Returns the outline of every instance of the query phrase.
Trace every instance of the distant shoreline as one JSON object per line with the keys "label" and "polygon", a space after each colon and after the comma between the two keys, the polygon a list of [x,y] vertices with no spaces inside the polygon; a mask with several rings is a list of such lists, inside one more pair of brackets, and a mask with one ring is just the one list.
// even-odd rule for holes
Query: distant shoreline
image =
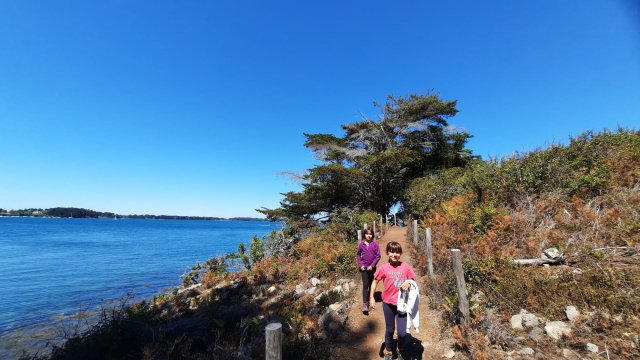
{"label": "distant shoreline", "polygon": [[233,217],[229,218],[217,217],[190,216],[168,215],[152,215],[148,214],[140,215],[136,214],[125,215],[117,214],[110,212],[101,212],[80,208],[67,208],[57,207],[59,208],[41,209],[34,208],[8,211],[0,208],[0,217],[28,217],[51,218],[102,218],[123,219],[143,219],[176,220],[209,220],[232,221],[269,221],[264,218],[240,217]]}
{"label": "distant shoreline", "polygon": [[[208,217],[186,216],[176,216],[154,215],[117,215],[117,220],[127,219],[144,220],[188,220],[205,221],[203,220],[212,221],[270,221],[264,218],[252,218],[238,217],[230,218]],[[113,219],[110,217],[68,217],[50,216],[28,215],[18,215],[0,214],[0,218],[41,218],[62,219],[66,218],[83,219]]]}

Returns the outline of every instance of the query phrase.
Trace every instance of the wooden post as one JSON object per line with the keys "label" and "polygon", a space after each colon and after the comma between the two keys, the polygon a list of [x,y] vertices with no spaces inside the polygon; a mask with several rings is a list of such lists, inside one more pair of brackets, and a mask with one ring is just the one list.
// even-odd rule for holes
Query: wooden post
{"label": "wooden post", "polygon": [[265,330],[266,346],[266,360],[282,360],[282,327],[281,323],[271,323],[266,326]]}
{"label": "wooden post", "polygon": [[453,268],[456,279],[457,287],[459,298],[459,309],[462,316],[461,323],[467,323],[469,316],[469,306],[467,298],[466,289],[466,283],[464,277],[464,272],[462,264],[462,255],[460,249],[451,249],[452,256]]}
{"label": "wooden post", "polygon": [[359,242],[363,241],[362,240],[362,230],[357,230],[358,243]]}
{"label": "wooden post", "polygon": [[384,231],[385,231],[384,227],[385,225],[383,221],[383,217],[384,216],[380,215],[380,230],[381,236],[384,235]]}
{"label": "wooden post", "polygon": [[367,230],[368,229],[368,225],[366,222],[363,227],[363,230]]}
{"label": "wooden post", "polygon": [[374,221],[373,224],[373,233],[376,234],[376,221]]}
{"label": "wooden post", "polygon": [[418,242],[418,225],[417,220],[413,220],[413,240],[414,244],[417,244]]}
{"label": "wooden post", "polygon": [[426,237],[425,241],[427,250],[428,258],[428,272],[431,277],[433,274],[433,262],[432,241],[432,233],[431,228],[427,228],[426,231]]}
{"label": "wooden post", "polygon": [[394,226],[397,226],[397,218],[395,212],[393,216],[394,216]]}

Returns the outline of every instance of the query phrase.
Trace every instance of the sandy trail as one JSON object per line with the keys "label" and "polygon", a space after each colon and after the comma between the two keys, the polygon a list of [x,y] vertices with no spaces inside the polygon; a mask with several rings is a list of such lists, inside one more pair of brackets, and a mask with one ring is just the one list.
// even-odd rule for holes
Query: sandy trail
{"label": "sandy trail", "polygon": [[[362,314],[362,282],[358,273],[358,288],[353,295],[354,299],[348,315],[347,330],[352,334],[351,341],[347,344],[338,345],[333,352],[335,358],[359,360],[381,359],[383,355],[385,325],[381,300],[377,293],[376,308],[370,311],[368,315]],[[405,356],[405,360],[440,358],[443,351],[439,342],[439,335],[440,315],[437,311],[429,310],[428,297],[421,291],[420,300],[420,333],[416,333],[412,327],[410,345]],[[388,261],[385,251],[386,244],[391,241],[397,241],[402,245],[403,253],[401,260],[411,265],[418,275],[419,271],[414,266],[414,260],[411,256],[410,246],[406,237],[407,228],[397,227],[390,227],[382,238],[378,240],[382,254],[382,258],[378,267]],[[419,275],[416,280],[419,286],[422,282]],[[378,294],[382,289],[382,284],[379,284],[377,290]],[[394,360],[398,355],[394,352]]]}

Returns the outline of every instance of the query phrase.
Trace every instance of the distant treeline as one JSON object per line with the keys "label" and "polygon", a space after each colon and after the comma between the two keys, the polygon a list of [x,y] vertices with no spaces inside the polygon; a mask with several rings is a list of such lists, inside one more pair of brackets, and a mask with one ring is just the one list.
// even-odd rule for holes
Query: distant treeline
{"label": "distant treeline", "polygon": [[110,212],[100,212],[82,208],[64,207],[57,207],[48,209],[34,208],[15,210],[7,210],[0,208],[0,216],[21,216],[44,217],[77,218],[119,218],[142,219],[160,219],[183,220],[221,220],[244,221],[262,221],[266,220],[262,218],[240,217],[227,218],[215,217],[183,216],[171,215],[121,215]]}

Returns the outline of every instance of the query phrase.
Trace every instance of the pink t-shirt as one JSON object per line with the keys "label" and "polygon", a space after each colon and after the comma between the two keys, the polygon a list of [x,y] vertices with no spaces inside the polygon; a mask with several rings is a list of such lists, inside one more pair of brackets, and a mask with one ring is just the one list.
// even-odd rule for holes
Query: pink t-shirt
{"label": "pink t-shirt", "polygon": [[404,283],[405,280],[412,279],[415,277],[415,273],[411,267],[402,261],[400,264],[394,266],[390,263],[383,264],[375,273],[374,278],[379,281],[383,279],[383,285],[382,298],[383,302],[388,304],[397,305],[398,294],[400,286]]}

